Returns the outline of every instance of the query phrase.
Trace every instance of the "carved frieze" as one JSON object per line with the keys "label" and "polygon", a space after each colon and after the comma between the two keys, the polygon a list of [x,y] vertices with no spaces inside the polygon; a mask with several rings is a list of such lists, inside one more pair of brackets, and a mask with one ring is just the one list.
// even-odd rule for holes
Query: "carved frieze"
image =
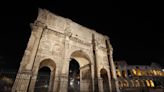
{"label": "carved frieze", "polygon": [[53,55],[58,56],[62,56],[62,53],[63,49],[62,51],[63,47],[64,46],[59,45],[61,44],[56,43],[53,45],[52,54]]}
{"label": "carved frieze", "polygon": [[39,53],[44,54],[48,54],[48,56],[51,52],[50,48],[52,47],[47,43],[45,41],[43,44],[42,42],[39,49]]}
{"label": "carved frieze", "polygon": [[71,40],[78,43],[88,46],[91,46],[92,44],[84,41],[76,37],[70,37],[70,41]]}
{"label": "carved frieze", "polygon": [[60,37],[63,37],[64,35],[58,32],[52,30],[46,29],[43,33],[42,38],[40,42],[39,51],[40,55],[44,56],[44,55],[48,56],[46,55],[51,55],[55,58],[56,57],[60,57],[63,53],[64,43],[64,39]]}
{"label": "carved frieze", "polygon": [[47,29],[50,33],[51,31],[53,35],[60,37],[62,37],[62,38],[66,36],[63,34],[63,33],[55,31],[56,30],[52,30],[48,28]]}
{"label": "carved frieze", "polygon": [[[69,37],[73,36],[72,35],[70,27],[67,27],[65,30],[65,35]],[[67,25],[68,25],[68,24],[67,23]]]}
{"label": "carved frieze", "polygon": [[104,44],[105,38],[104,40],[101,36],[101,39],[99,36],[96,40],[96,44],[99,45]]}
{"label": "carved frieze", "polygon": [[71,45],[69,45],[71,49],[72,50],[79,49],[77,50],[82,50],[86,52],[91,51],[91,49],[85,48],[81,46]]}
{"label": "carved frieze", "polygon": [[64,38],[66,36],[70,37],[70,41],[71,40],[78,43],[88,46],[91,46],[92,44],[93,43],[89,43],[82,40],[76,37],[74,37],[70,36],[73,34],[69,31],[67,29],[66,32],[64,34],[60,32],[55,31],[48,28],[45,30],[48,30],[48,32],[52,32],[47,34],[53,35],[52,34],[56,36]]}
{"label": "carved frieze", "polygon": [[49,54],[51,52],[52,48],[52,46],[51,39],[48,38],[50,38],[47,33],[47,32],[46,30],[43,34],[41,41],[40,40],[39,52],[43,54]]}

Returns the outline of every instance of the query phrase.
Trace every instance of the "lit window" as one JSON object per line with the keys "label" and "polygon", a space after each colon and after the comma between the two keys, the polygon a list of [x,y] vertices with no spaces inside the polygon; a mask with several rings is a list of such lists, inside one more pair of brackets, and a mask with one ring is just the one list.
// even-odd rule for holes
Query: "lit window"
{"label": "lit window", "polygon": [[155,76],[154,75],[154,74],[153,70],[150,70],[151,75]]}
{"label": "lit window", "polygon": [[162,72],[160,71],[159,70],[159,75],[162,76]]}
{"label": "lit window", "polygon": [[157,74],[156,70],[153,70],[154,75],[156,76]]}
{"label": "lit window", "polygon": [[135,69],[132,69],[132,72],[135,76],[137,74]]}
{"label": "lit window", "polygon": [[142,76],[147,76],[147,74],[145,70],[142,70]]}
{"label": "lit window", "polygon": [[154,87],[154,82],[151,80],[149,80],[151,88],[152,87]]}
{"label": "lit window", "polygon": [[149,76],[152,76],[152,74],[151,70],[147,71],[149,72]]}
{"label": "lit window", "polygon": [[120,77],[121,77],[121,74],[119,69],[117,69],[116,72],[117,76]]}
{"label": "lit window", "polygon": [[147,70],[147,75],[150,76],[151,76],[151,74],[150,70]]}
{"label": "lit window", "polygon": [[150,87],[150,84],[148,80],[146,80],[146,83],[147,87]]}
{"label": "lit window", "polygon": [[137,76],[141,76],[141,70],[139,69],[137,69]]}
{"label": "lit window", "polygon": [[125,79],[127,76],[125,70],[122,71],[122,75]]}
{"label": "lit window", "polygon": [[161,71],[157,70],[157,75],[160,76],[160,72]]}

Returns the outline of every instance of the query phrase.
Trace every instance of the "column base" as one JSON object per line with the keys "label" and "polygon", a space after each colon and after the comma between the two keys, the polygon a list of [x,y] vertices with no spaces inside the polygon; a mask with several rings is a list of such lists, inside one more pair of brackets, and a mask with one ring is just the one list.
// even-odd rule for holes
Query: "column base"
{"label": "column base", "polygon": [[22,72],[17,74],[17,75],[16,79],[12,88],[12,91],[10,92],[27,92],[29,85],[29,83],[31,75],[31,71],[24,71]]}

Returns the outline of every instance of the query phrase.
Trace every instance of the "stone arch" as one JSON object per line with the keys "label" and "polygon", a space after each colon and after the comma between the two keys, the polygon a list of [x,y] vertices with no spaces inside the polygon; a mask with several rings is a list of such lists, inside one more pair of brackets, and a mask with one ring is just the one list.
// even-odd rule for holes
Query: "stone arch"
{"label": "stone arch", "polygon": [[56,63],[51,59],[44,59],[40,61],[39,64],[39,69],[43,67],[47,67],[51,69],[49,70],[53,71],[55,68],[56,70]]}
{"label": "stone arch", "polygon": [[91,62],[91,60],[88,54],[86,54],[88,53],[83,51],[83,50],[75,50],[70,53],[70,58],[79,57],[85,58],[85,59],[89,61],[90,64]]}
{"label": "stone arch", "polygon": [[125,79],[121,82],[123,83],[123,87],[129,87],[129,84],[127,80]]}
{"label": "stone arch", "polygon": [[[45,77],[46,76],[50,78],[45,79],[45,81],[44,80],[43,78],[43,82],[45,82],[47,81],[48,82],[46,88],[47,86],[47,91],[53,91],[53,87],[54,83],[53,83],[55,79],[56,66],[56,62],[55,64],[54,60],[48,58],[46,59],[40,60],[39,65],[37,67],[37,73],[35,83],[35,87],[36,87],[38,81],[36,81],[40,79],[38,78],[42,78],[40,77],[44,76],[44,75],[39,75],[40,74],[40,70],[44,68],[46,68],[50,70],[49,73],[49,75],[45,75]],[[36,89],[36,88],[34,88],[34,92]]]}
{"label": "stone arch", "polygon": [[103,92],[109,92],[110,91],[109,86],[109,79],[107,70],[104,68],[103,67],[100,71],[100,76],[102,80]]}
{"label": "stone arch", "polygon": [[[92,79],[91,75],[92,71],[91,66],[91,61],[88,55],[89,54],[85,54],[87,53],[81,50],[74,50],[76,51],[71,52],[70,57],[71,60],[69,61],[73,60],[73,59],[77,61],[79,65],[80,74],[79,72],[80,80],[80,91],[81,91],[84,92],[82,91],[90,92],[92,89]],[[68,75],[68,79],[70,76],[71,75]],[[69,63],[70,66],[70,61]],[[68,85],[70,84],[69,82]]]}

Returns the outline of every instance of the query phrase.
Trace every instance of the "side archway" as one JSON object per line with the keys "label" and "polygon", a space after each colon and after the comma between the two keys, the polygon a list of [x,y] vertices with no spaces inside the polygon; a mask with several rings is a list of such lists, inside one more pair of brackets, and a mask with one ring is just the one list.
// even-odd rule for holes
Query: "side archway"
{"label": "side archway", "polygon": [[100,70],[100,75],[102,79],[103,88],[103,92],[109,92],[109,82],[108,75],[106,69],[104,69],[104,68]]}
{"label": "side archway", "polygon": [[46,67],[41,67],[43,68],[39,69],[37,76],[37,77],[34,89],[35,92],[48,92],[49,85],[50,79],[50,71],[51,73],[50,68]]}
{"label": "side archway", "polygon": [[36,80],[34,90],[34,92],[48,92],[53,90],[53,86],[54,82],[53,84],[55,77],[55,75],[56,65],[54,61],[50,59],[44,59],[46,60],[42,60],[39,65],[38,67],[38,71]]}

